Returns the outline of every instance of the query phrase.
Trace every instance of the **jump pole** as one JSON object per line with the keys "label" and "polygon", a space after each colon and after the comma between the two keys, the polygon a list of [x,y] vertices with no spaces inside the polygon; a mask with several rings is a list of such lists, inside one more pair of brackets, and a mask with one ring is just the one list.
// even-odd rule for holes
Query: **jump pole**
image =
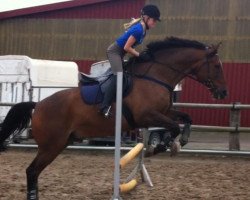
{"label": "jump pole", "polygon": [[[146,137],[142,137],[144,138],[142,143],[140,143],[129,152],[127,157],[123,158],[120,164],[120,159],[121,137],[122,115],[122,98],[123,72],[121,71],[122,72],[117,72],[117,80],[116,101],[116,108],[115,129],[115,159],[114,180],[114,189],[113,193],[112,200],[123,200],[120,196],[120,192],[125,192],[129,191],[134,188],[137,184],[137,183],[136,179],[133,179],[134,175],[138,170],[140,170],[143,181],[147,182],[149,186],[153,187],[153,185],[143,162],[144,153],[143,149],[144,145],[142,145],[148,143],[145,140]],[[141,153],[139,161],[139,162],[133,171],[130,175],[128,179],[132,178],[132,180],[127,180],[129,181],[125,184],[120,185],[120,168],[124,167],[127,163],[136,157],[139,153],[140,151]],[[147,133],[147,129],[142,129],[142,134],[146,134]]]}
{"label": "jump pole", "polygon": [[120,168],[122,169],[131,161],[142,151],[144,146],[143,143],[138,143],[137,145],[126,154],[120,159]]}
{"label": "jump pole", "polygon": [[120,157],[121,137],[121,130],[122,110],[122,92],[123,76],[123,72],[117,72],[117,81],[116,100],[116,110],[115,129],[115,161],[114,180],[114,188],[112,200],[122,200],[122,198],[120,196]]}
{"label": "jump pole", "polygon": [[[122,169],[126,164],[132,160],[139,154],[140,154],[138,158],[139,158],[138,163],[136,166],[127,178],[126,181],[127,185],[134,185],[132,184],[133,182],[132,181],[137,173],[140,171],[141,175],[142,181],[146,183],[148,186],[153,187],[153,184],[149,175],[146,168],[143,160],[145,151],[145,147],[148,148],[148,138],[150,133],[149,133],[148,129],[145,128],[141,129],[140,130],[140,134],[139,143],[131,150],[126,155],[121,158],[120,165]],[[124,184],[120,185],[123,186]],[[123,192],[122,189],[121,192]]]}
{"label": "jump pole", "polygon": [[137,181],[135,177],[138,171],[142,172],[141,173],[141,177],[143,182],[146,182],[149,186],[153,187],[153,185],[149,175],[143,162],[144,152],[144,144],[141,142],[140,142],[126,154],[120,159],[120,168],[123,169],[127,164],[133,160],[140,154],[139,158],[139,162],[130,174],[127,179],[126,182],[120,185],[120,192],[123,193],[129,192],[135,188],[137,184]]}
{"label": "jump pole", "polygon": [[[139,158],[139,164],[137,164],[141,167],[140,172],[141,170],[141,176],[143,181],[147,183],[150,187],[153,187],[153,184],[146,168],[143,160],[145,151],[142,151],[142,152]],[[148,141],[150,133],[149,132],[147,128],[144,128],[140,130],[141,136],[143,139],[143,143],[146,147],[147,149],[148,147]]]}

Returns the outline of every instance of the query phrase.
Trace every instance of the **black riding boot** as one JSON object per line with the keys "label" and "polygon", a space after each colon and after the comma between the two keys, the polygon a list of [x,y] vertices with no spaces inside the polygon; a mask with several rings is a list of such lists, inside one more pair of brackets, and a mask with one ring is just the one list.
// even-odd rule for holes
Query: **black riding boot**
{"label": "black riding boot", "polygon": [[107,118],[110,117],[111,113],[111,105],[115,97],[116,91],[116,86],[117,76],[115,75],[114,74],[112,78],[111,76],[111,80],[109,85],[105,92],[104,97],[104,99],[102,103],[100,108],[100,112]]}

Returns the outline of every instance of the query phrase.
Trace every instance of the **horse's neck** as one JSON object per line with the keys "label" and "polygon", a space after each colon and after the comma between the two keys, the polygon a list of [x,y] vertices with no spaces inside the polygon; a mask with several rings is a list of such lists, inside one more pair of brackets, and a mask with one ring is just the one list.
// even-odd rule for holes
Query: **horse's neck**
{"label": "horse's neck", "polygon": [[137,74],[149,76],[153,78],[161,81],[173,87],[179,83],[185,77],[192,72],[193,68],[198,61],[202,58],[204,53],[197,53],[197,50],[189,49],[185,48],[183,49],[179,49],[171,52],[171,50],[164,51],[160,52],[155,55],[155,62],[144,63],[132,65],[129,66],[128,71]]}
{"label": "horse's neck", "polygon": [[178,55],[177,53],[170,53],[166,54],[165,52],[159,53],[155,58],[156,62],[152,68],[152,74],[170,85],[174,86],[177,85],[180,81],[191,73],[193,69],[193,66],[204,56],[203,53],[198,54],[200,55],[194,56],[194,51],[198,51],[196,50],[185,49],[181,50],[180,48]]}
{"label": "horse's neck", "polygon": [[145,76],[158,80],[167,84],[173,87],[174,89],[175,85],[184,77],[179,77],[181,76],[177,73],[174,73],[173,70],[167,70],[169,69],[160,70],[163,68],[167,68],[165,67],[167,66],[156,63],[149,62],[147,63],[136,64],[127,70],[133,73],[131,74],[135,74]]}

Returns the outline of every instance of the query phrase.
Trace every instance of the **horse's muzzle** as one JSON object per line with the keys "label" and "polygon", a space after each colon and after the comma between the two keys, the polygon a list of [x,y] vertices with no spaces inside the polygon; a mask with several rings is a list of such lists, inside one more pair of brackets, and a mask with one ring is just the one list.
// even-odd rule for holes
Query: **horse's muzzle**
{"label": "horse's muzzle", "polygon": [[224,99],[228,94],[228,93],[226,89],[216,89],[212,91],[214,98],[219,99]]}

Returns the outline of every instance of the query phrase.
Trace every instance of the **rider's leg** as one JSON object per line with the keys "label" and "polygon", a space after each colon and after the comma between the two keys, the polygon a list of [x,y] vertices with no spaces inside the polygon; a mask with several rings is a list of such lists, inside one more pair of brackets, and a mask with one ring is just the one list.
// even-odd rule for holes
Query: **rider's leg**
{"label": "rider's leg", "polygon": [[110,115],[110,113],[111,105],[115,98],[116,85],[117,77],[116,75],[113,75],[110,80],[109,85],[104,94],[104,98],[102,103],[101,106],[100,110],[102,114],[106,117],[109,117]]}
{"label": "rider's leg", "polygon": [[116,78],[117,72],[122,72],[123,70],[122,63],[122,59],[125,53],[123,49],[122,49],[115,43],[111,45],[110,45],[108,49],[107,50],[107,56],[110,62],[111,68],[113,72],[114,76],[115,77],[111,80],[110,85],[106,91],[104,97],[104,99],[101,105],[101,110],[100,108],[101,113],[103,113],[105,117],[109,117],[110,113],[111,104],[115,97],[116,85]]}

